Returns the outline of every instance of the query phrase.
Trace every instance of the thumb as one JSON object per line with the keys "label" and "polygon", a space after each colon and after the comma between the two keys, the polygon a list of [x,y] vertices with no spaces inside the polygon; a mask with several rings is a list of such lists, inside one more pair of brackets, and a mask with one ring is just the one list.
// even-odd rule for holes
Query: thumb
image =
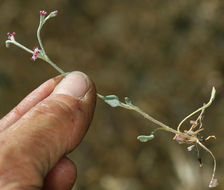
{"label": "thumb", "polygon": [[94,84],[86,75],[80,72],[72,72],[65,77],[56,87],[50,95],[35,106],[19,119],[19,120],[6,130],[0,133],[0,140],[4,145],[1,150],[0,165],[1,165],[0,172],[1,179],[6,179],[0,182],[0,184],[12,184],[19,188],[38,187],[42,187],[43,183],[43,179],[55,164],[66,154],[72,151],[79,143],[85,134],[92,119],[95,106],[96,93]]}

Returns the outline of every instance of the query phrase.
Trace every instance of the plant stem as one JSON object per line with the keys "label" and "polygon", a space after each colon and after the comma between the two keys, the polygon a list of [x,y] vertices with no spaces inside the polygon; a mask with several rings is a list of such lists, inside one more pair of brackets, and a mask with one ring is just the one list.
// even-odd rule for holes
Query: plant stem
{"label": "plant stem", "polygon": [[213,101],[215,97],[215,93],[216,91],[214,87],[213,86],[210,99],[208,103],[204,105],[203,106],[192,113],[190,114],[182,120],[179,124],[177,128],[177,131],[180,131],[180,128],[183,123],[189,118],[200,111],[204,110],[205,109],[210,106]]}
{"label": "plant stem", "polygon": [[210,184],[214,179],[215,177],[216,167],[216,159],[212,152],[205,146],[201,143],[199,142],[201,141],[197,141],[198,144],[212,156],[214,164],[212,176]]}
{"label": "plant stem", "polygon": [[7,39],[6,44],[12,43],[11,44],[17,45],[15,46],[19,47],[24,50],[32,54],[33,54],[33,51],[27,48],[14,40],[8,40]]}
{"label": "plant stem", "polygon": [[37,38],[41,49],[43,54],[46,55],[46,53],[43,45],[42,42],[40,35],[40,32],[44,23],[42,22],[44,22],[42,18],[40,18],[40,22],[37,30]]}
{"label": "plant stem", "polygon": [[122,106],[120,107],[124,107],[123,108],[135,111],[141,115],[148,120],[152,122],[161,127],[160,129],[163,128],[163,130],[168,131],[172,133],[181,135],[181,136],[189,139],[193,141],[194,141],[198,140],[196,138],[183,133],[176,130],[161,122],[149,115],[143,111],[138,107],[133,105],[134,106],[130,106],[126,104],[122,103]]}
{"label": "plant stem", "polygon": [[40,58],[48,63],[61,74],[65,76],[66,74],[66,72],[65,72],[60,68],[46,56],[42,57],[40,57]]}

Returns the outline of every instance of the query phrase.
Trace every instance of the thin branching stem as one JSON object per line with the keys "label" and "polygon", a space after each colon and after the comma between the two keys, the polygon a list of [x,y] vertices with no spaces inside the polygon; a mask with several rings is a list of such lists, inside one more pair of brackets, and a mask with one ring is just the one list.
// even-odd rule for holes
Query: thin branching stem
{"label": "thin branching stem", "polygon": [[206,108],[210,106],[213,101],[215,97],[215,89],[213,86],[211,96],[209,102],[201,107],[202,108],[197,109],[197,110],[190,114],[182,120],[179,124],[177,128],[177,131],[180,131],[180,128],[181,126],[184,122],[195,114],[201,111],[201,110],[205,110]]}
{"label": "thin branching stem", "polygon": [[214,180],[216,171],[216,159],[213,153],[205,146],[204,146],[198,139],[197,144],[199,144],[199,146],[200,146],[212,156],[214,164],[213,167],[213,171],[211,181],[210,183]]}
{"label": "thin branching stem", "polygon": [[41,30],[43,25],[43,20],[44,19],[40,18],[40,22],[37,30],[37,36],[38,42],[42,51],[43,55],[46,55],[46,53],[43,45],[42,42],[40,35]]}
{"label": "thin branching stem", "polygon": [[[174,134],[178,134],[179,135],[183,138],[186,138],[192,141],[192,142],[196,142],[197,138],[192,136],[189,136],[188,134],[180,132],[159,121],[142,110],[138,107],[132,104],[130,105],[120,102],[119,106],[125,109],[132,110],[143,116],[144,118],[152,122],[157,125],[164,130],[170,132]],[[101,99],[105,101],[104,96],[100,94],[97,94],[97,96]]]}
{"label": "thin branching stem", "polygon": [[53,62],[47,57],[42,57],[44,58],[40,58],[50,64],[53,68],[54,68],[61,74],[65,76],[66,74],[66,72],[65,72]]}
{"label": "thin branching stem", "polygon": [[14,40],[7,40],[6,42],[7,46],[9,44],[13,44],[22,49],[32,54],[33,54],[33,51],[21,44]]}

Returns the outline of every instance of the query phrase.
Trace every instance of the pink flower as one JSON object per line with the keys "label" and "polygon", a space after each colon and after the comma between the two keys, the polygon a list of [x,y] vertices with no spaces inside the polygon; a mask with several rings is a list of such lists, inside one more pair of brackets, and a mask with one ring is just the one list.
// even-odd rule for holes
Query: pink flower
{"label": "pink flower", "polygon": [[50,17],[54,17],[57,16],[58,12],[58,10],[56,10],[50,13]]}
{"label": "pink flower", "polygon": [[54,14],[57,15],[58,14],[58,10],[53,11]]}
{"label": "pink flower", "polygon": [[40,12],[41,17],[42,16],[46,16],[47,12],[43,10],[41,11]]}
{"label": "pink flower", "polygon": [[15,32],[11,33],[9,32],[6,34],[8,35],[8,39],[11,40],[11,38],[15,36],[17,34]]}
{"label": "pink flower", "polygon": [[32,60],[35,61],[37,58],[39,52],[39,48],[37,47],[36,47],[33,52]]}

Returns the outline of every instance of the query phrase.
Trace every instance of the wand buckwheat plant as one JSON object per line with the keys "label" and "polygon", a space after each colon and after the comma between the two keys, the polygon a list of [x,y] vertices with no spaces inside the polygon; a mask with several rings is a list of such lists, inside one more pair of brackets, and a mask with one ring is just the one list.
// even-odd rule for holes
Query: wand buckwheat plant
{"label": "wand buckwheat plant", "polygon": [[[177,141],[180,144],[189,144],[188,151],[196,149],[198,155],[198,159],[201,168],[203,164],[199,155],[199,147],[200,147],[210,154],[214,162],[214,166],[212,176],[209,185],[210,188],[215,187],[219,184],[215,177],[216,167],[216,161],[215,157],[211,151],[202,143],[212,138],[215,139],[215,136],[209,136],[205,138],[200,137],[199,133],[204,130],[202,123],[203,115],[205,111],[212,103],[215,98],[216,89],[213,86],[210,99],[208,103],[204,104],[194,112],[190,114],[181,121],[177,127],[177,129],[174,129],[159,121],[154,118],[143,111],[138,107],[132,103],[130,99],[126,96],[124,102],[120,101],[116,95],[112,95],[104,96],[98,93],[97,96],[112,107],[121,107],[125,109],[132,110],[138,113],[148,120],[154,123],[159,127],[152,131],[150,135],[141,135],[136,138],[142,142],[146,142],[153,139],[156,132],[162,130],[173,133],[174,135],[173,140]],[[58,11],[54,11],[47,15],[47,11],[40,11],[40,21],[39,26],[37,30],[37,38],[39,43],[39,47],[36,47],[32,50],[24,46],[16,41],[15,37],[16,33],[8,33],[8,39],[6,42],[6,47],[9,47],[10,44],[13,44],[19,47],[32,54],[32,60],[34,61],[39,58],[50,64],[53,67],[61,74],[66,75],[66,73],[50,60],[46,53],[43,45],[41,40],[40,33],[42,28],[46,21],[53,17],[57,16]],[[190,121],[190,125],[188,130],[181,130],[182,124],[196,114],[199,114],[196,120]]]}

